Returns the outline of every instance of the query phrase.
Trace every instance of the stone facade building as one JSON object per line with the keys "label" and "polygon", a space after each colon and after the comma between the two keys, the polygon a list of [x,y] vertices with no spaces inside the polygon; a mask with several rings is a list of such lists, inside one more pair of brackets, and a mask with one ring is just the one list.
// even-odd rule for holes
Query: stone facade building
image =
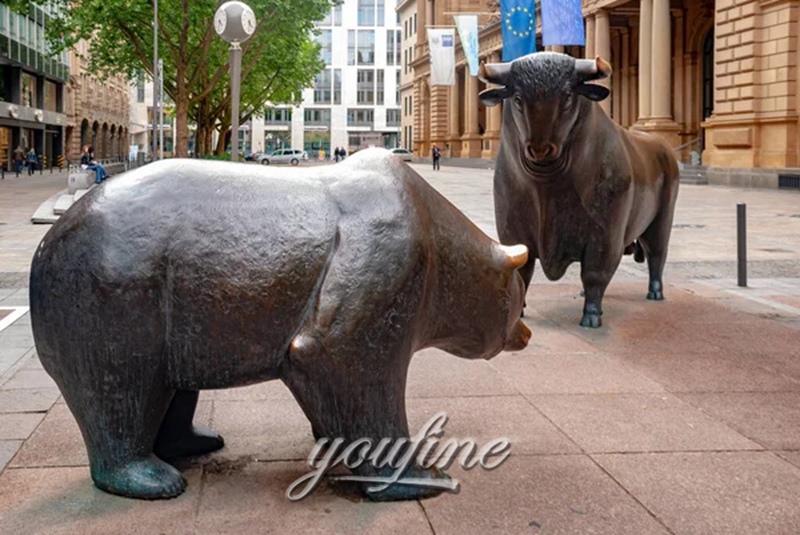
{"label": "stone facade building", "polygon": [[66,141],[66,158],[74,163],[80,159],[83,145],[93,145],[96,158],[104,160],[115,160],[126,159],[128,155],[130,112],[128,79],[122,75],[101,79],[89,74],[88,45],[87,41],[80,41],[76,48],[68,53],[70,76],[66,89],[66,110],[67,116]]}
{"label": "stone facade building", "polygon": [[[626,128],[645,130],[664,137],[684,162],[701,160],[711,177],[733,182],[742,181],[776,187],[782,170],[800,167],[800,88],[798,84],[798,47],[800,39],[800,3],[794,0],[583,0],[587,40],[585,47],[553,47],[577,57],[601,57],[610,60],[615,72],[607,83],[613,93],[603,106],[613,119]],[[493,158],[498,150],[501,107],[485,108],[476,97],[486,86],[468,73],[460,44],[456,47],[457,81],[456,86],[431,86],[426,26],[453,25],[453,12],[480,12],[480,61],[500,61],[502,46],[498,1],[440,0],[405,0],[398,3],[401,25],[407,16],[417,17],[414,50],[400,92],[414,100],[413,127],[403,130],[403,143],[412,145],[416,155],[427,156],[433,143],[445,146],[450,156],[466,158]]]}

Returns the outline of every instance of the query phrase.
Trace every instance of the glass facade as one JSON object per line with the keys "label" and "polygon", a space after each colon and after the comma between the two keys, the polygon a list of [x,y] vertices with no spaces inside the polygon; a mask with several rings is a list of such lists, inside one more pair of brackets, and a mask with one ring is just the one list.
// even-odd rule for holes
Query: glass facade
{"label": "glass facade", "polygon": [[47,76],[63,80],[67,80],[69,76],[67,54],[63,52],[54,57],[49,52],[44,33],[44,25],[49,15],[56,8],[47,6],[31,6],[27,16],[11,11],[7,5],[0,5],[0,56],[40,72]]}

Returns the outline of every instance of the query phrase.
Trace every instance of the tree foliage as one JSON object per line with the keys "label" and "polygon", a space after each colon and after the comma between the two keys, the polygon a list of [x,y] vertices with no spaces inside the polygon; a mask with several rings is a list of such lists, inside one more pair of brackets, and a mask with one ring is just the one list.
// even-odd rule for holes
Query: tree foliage
{"label": "tree foliage", "polygon": [[[213,16],[221,2],[214,0],[158,0],[158,53],[164,65],[164,90],[175,103],[176,123],[176,151],[179,156],[188,155],[188,119],[196,122],[199,136],[221,127],[224,134],[231,122],[230,106],[229,45],[218,37],[213,28]],[[266,102],[298,102],[302,88],[311,86],[313,78],[324,66],[319,57],[319,46],[313,38],[314,23],[326,15],[337,0],[246,0],[256,15],[258,26],[252,37],[243,44],[240,119],[245,120],[262,109]],[[153,37],[154,5],[152,0],[55,0],[63,5],[60,15],[48,23],[48,40],[55,50],[69,49],[82,39],[89,39],[90,71],[99,76],[123,73],[133,77],[141,70],[153,76]],[[14,0],[23,9],[25,1]]]}

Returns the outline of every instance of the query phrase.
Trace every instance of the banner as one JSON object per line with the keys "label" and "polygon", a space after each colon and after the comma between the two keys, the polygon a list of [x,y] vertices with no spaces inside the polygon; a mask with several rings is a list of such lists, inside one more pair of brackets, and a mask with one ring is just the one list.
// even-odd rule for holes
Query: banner
{"label": "banner", "polygon": [[534,0],[500,0],[502,18],[501,23],[503,44],[502,61],[510,61],[536,51],[536,14]]}
{"label": "banner", "polygon": [[454,18],[461,42],[464,54],[469,66],[470,75],[477,76],[479,68],[479,63],[478,52],[479,48],[478,41],[478,19],[477,15],[455,15]]}
{"label": "banner", "polygon": [[453,28],[443,29],[434,29],[432,28],[427,30],[429,42],[430,57],[431,65],[430,85],[455,85],[455,31]]}
{"label": "banner", "polygon": [[584,21],[582,13],[582,0],[541,0],[542,20],[542,42],[544,46],[559,45],[574,45],[585,46],[585,41]]}

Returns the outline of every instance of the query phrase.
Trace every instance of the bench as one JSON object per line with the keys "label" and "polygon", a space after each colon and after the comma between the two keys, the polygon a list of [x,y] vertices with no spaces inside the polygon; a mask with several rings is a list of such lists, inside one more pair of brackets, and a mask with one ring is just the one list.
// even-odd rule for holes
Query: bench
{"label": "bench", "polygon": [[[95,171],[93,170],[78,168],[77,170],[69,174],[67,181],[68,194],[75,194],[78,190],[89,189],[95,182]],[[109,177],[119,174],[125,171],[125,162],[116,162],[103,165]]]}

